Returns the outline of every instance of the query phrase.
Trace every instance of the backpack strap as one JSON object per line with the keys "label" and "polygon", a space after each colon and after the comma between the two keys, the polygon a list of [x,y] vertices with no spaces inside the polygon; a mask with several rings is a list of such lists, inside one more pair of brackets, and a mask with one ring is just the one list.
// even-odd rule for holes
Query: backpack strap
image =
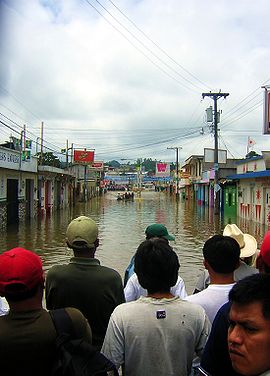
{"label": "backpack strap", "polygon": [[59,308],[61,309],[57,309],[49,311],[51,317],[55,327],[58,336],[60,336],[63,334],[67,334],[71,336],[73,336],[74,332],[73,327],[73,323],[71,317],[69,316],[67,312],[64,308]]}

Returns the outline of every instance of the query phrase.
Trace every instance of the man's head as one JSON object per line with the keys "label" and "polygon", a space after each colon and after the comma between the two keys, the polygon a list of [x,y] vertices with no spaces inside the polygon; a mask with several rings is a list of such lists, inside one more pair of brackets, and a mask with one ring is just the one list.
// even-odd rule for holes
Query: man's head
{"label": "man's head", "polygon": [[167,228],[162,224],[155,223],[155,224],[150,225],[146,228],[145,232],[146,236],[146,239],[149,239],[155,237],[163,238],[170,241],[175,240],[175,237],[169,234]]}
{"label": "man's head", "polygon": [[254,376],[259,375],[270,369],[270,284],[270,274],[256,274],[239,281],[232,289],[229,294],[229,299],[232,304],[229,315],[229,320],[228,341],[229,351],[233,367],[238,373],[248,376]]}
{"label": "man's head", "polygon": [[229,224],[225,226],[223,233],[224,236],[229,236],[235,239],[238,243],[240,247],[240,258],[244,259],[253,256],[257,251],[257,242],[255,238],[249,234],[245,233],[244,233],[240,230],[236,224]]}
{"label": "man's head", "polygon": [[261,246],[259,255],[257,256],[256,263],[257,270],[258,268],[261,273],[266,273],[270,274],[270,231],[268,231],[265,236],[264,238]]}
{"label": "man's head", "polygon": [[98,246],[98,228],[96,222],[90,218],[85,216],[81,216],[72,220],[67,228],[66,235],[66,240],[68,247],[72,248],[74,251],[93,250]]}
{"label": "man's head", "polygon": [[175,285],[178,277],[179,263],[177,255],[170,246],[167,241],[161,238],[152,238],[141,243],[138,248],[135,255],[135,271],[138,277],[139,282],[142,287],[148,290],[148,293],[165,292],[169,292],[171,287]]}
{"label": "man's head", "polygon": [[240,248],[238,242],[234,239],[230,237],[221,235],[215,235],[207,240],[204,245],[203,249],[203,253],[206,269],[209,265],[215,273],[226,274],[232,273],[239,265]]}
{"label": "man's head", "polygon": [[5,297],[9,301],[15,302],[24,300],[33,297],[39,288],[44,288],[44,274],[40,257],[32,252],[22,248],[15,248],[0,254],[0,295]]}

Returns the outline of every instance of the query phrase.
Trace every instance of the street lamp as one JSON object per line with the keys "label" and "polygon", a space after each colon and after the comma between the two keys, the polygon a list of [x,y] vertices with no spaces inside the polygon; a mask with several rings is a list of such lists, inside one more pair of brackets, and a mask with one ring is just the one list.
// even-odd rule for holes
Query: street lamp
{"label": "street lamp", "polygon": [[179,151],[183,148],[179,146],[177,147],[167,147],[167,149],[171,149],[176,151],[176,198],[179,199],[179,161],[178,163],[179,159]]}

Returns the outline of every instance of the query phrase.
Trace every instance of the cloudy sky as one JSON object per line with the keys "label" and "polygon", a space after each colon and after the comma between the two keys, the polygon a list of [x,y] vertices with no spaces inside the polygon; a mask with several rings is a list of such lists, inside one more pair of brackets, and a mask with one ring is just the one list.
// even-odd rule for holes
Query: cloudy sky
{"label": "cloudy sky", "polygon": [[228,150],[228,157],[242,158],[246,155],[248,135],[256,142],[253,148],[256,152],[270,149],[270,135],[263,135],[263,85],[270,84],[270,30],[269,26],[270,0],[262,0],[80,0],[0,0],[0,56],[0,142],[7,141],[10,135],[17,136],[25,123],[28,138],[39,141],[41,121],[44,121],[44,139],[48,150],[58,151],[66,146],[66,140],[77,148],[95,149],[95,160],[131,160],[147,157],[170,162],[175,159],[175,151],[166,148],[181,146],[180,161],[194,154],[203,154],[204,147],[212,147],[214,142],[213,135],[205,117],[205,109],[214,103],[209,97],[202,100],[202,93],[221,91],[230,94],[226,99],[220,99],[218,103],[221,112],[219,147]]}

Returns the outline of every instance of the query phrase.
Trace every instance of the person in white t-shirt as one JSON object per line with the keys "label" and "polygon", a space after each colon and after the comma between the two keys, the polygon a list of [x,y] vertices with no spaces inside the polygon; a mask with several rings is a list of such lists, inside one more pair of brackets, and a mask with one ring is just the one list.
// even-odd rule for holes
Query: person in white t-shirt
{"label": "person in white t-shirt", "polygon": [[115,364],[117,368],[124,365],[126,376],[148,376],[153,375],[166,376],[170,375],[185,376],[190,374],[194,353],[201,357],[210,329],[210,324],[204,310],[198,305],[189,303],[171,294],[170,289],[177,281],[179,266],[178,258],[176,254],[167,242],[160,238],[152,238],[140,244],[135,255],[135,269],[140,285],[147,290],[147,296],[141,296],[138,300],[118,305],[111,316],[102,348],[102,353]]}
{"label": "person in white t-shirt", "polygon": [[210,278],[210,285],[204,290],[196,294],[186,297],[186,300],[201,305],[204,309],[211,323],[212,323],[219,308],[228,301],[228,294],[235,282],[234,279],[234,272],[239,265],[240,248],[238,242],[232,237],[220,235],[215,235],[206,241],[203,248],[204,264],[205,268],[208,270]]}
{"label": "person in white t-shirt", "polygon": [[[140,298],[140,296],[146,296],[147,294],[147,290],[142,287],[139,283],[138,278],[136,273],[134,273],[129,279],[124,290],[125,298],[126,302],[128,302],[136,300]],[[187,295],[185,284],[183,280],[180,276],[178,276],[176,284],[172,287],[170,289],[171,294],[175,296],[179,296],[183,300]]]}
{"label": "person in white t-shirt", "polygon": [[9,306],[7,301],[4,297],[0,297],[0,316],[2,316],[8,314],[9,310]]}

